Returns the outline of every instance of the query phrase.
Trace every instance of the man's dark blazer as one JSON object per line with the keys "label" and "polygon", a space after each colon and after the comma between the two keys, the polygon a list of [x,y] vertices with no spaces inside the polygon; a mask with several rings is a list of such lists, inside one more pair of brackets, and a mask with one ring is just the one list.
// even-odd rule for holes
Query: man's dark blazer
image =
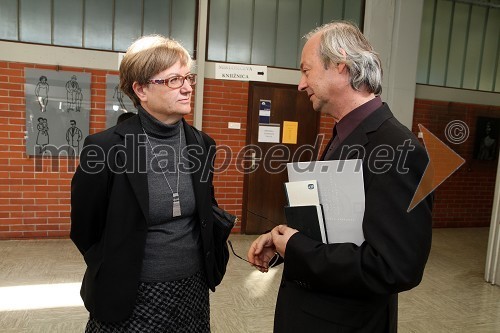
{"label": "man's dark blazer", "polygon": [[409,212],[406,212],[428,163],[428,157],[426,151],[411,132],[395,119],[388,106],[383,104],[360,124],[333,153],[331,160],[363,158],[363,171],[365,195],[365,209],[363,221],[364,243],[359,246],[349,243],[324,245],[299,233],[294,234],[288,241],[285,254],[283,277],[278,296],[275,317],[275,333],[314,332],[397,332],[397,293],[413,288],[420,283],[431,246],[432,198],[428,197]]}
{"label": "man's dark blazer", "polygon": [[[83,256],[87,266],[82,284],[81,293],[85,305],[93,318],[107,322],[122,321],[129,317],[134,307],[142,264],[149,216],[149,201],[146,162],[146,141],[138,115],[134,116],[114,127],[86,138],[80,159],[80,164],[72,180],[71,191],[71,238]],[[194,165],[192,176],[206,274],[209,287],[214,290],[217,283],[214,271],[214,249],[212,232],[213,222],[212,204],[216,204],[213,192],[212,180],[213,162],[215,155],[215,143],[210,137],[202,133],[206,144],[200,145],[195,133],[196,130],[183,120],[183,125],[187,146],[197,147],[189,155],[189,161]]]}

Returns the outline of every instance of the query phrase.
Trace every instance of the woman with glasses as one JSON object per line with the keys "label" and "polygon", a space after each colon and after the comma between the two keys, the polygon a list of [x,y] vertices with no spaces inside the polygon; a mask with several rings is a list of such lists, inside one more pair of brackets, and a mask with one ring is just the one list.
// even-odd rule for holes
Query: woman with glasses
{"label": "woman with glasses", "polygon": [[212,183],[213,161],[215,157],[215,141],[185,122],[184,117],[191,112],[191,98],[197,75],[191,72],[191,59],[188,53],[178,42],[156,35],[140,38],[129,47],[120,66],[120,87],[131,99],[138,110],[138,114],[103,132],[87,137],[81,156],[80,164],[72,181],[71,238],[84,257],[87,267],[82,285],[81,294],[90,315],[85,332],[210,332],[208,288],[214,290],[222,278],[216,267],[214,254],[212,205],[216,205]]}

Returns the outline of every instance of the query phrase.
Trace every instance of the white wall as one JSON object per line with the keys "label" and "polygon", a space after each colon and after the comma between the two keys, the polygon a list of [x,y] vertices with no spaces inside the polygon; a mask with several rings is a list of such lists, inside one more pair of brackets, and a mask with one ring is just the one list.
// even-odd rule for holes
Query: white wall
{"label": "white wall", "polygon": [[421,99],[444,101],[485,105],[500,106],[500,94],[492,92],[482,92],[464,89],[448,88],[416,84],[416,90],[415,97]]}
{"label": "white wall", "polygon": [[0,41],[0,60],[14,62],[19,62],[52,65],[81,67],[108,70],[118,70],[119,60],[119,52],[86,50],[74,48],[22,43],[18,42],[14,42]]}
{"label": "white wall", "polygon": [[498,164],[497,169],[495,192],[494,196],[490,229],[485,268],[485,280],[493,284],[500,285],[500,182],[498,181],[500,178],[500,164]]}

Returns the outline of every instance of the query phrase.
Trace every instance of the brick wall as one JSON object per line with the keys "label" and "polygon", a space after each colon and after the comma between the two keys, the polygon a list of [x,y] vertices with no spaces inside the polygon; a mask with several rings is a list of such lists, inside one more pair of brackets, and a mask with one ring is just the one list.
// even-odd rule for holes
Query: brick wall
{"label": "brick wall", "polygon": [[[70,222],[70,182],[78,160],[62,158],[54,159],[43,157],[28,157],[25,152],[24,133],[26,129],[24,91],[24,68],[34,68],[56,70],[56,66],[48,66],[0,61],[0,138],[0,239],[21,238],[68,237]],[[203,125],[204,130],[216,140],[219,145],[227,146],[235,155],[245,145],[248,96],[248,82],[206,80],[205,87]],[[216,167],[225,170],[215,176],[216,196],[221,206],[233,213],[241,217],[243,175],[236,171],[234,158],[229,166],[222,168],[223,156]],[[59,67],[60,71],[78,71],[91,73],[91,101],[90,134],[105,130],[106,74],[117,74],[117,72],[67,67]],[[241,130],[227,130],[227,122],[241,122]],[[192,124],[193,118],[190,114],[185,119]],[[240,232],[240,225],[236,225],[233,232]]]}
{"label": "brick wall", "polygon": [[[244,175],[236,170],[236,157],[239,151],[244,147],[246,140],[248,97],[248,82],[218,80],[210,79],[206,79],[204,88],[203,119],[203,131],[210,135],[216,142],[218,147],[225,146],[228,148],[229,155],[224,154],[222,150],[218,151],[215,167],[216,171],[214,178],[214,183],[216,198],[220,206],[232,213],[240,217],[242,216],[243,185]],[[228,122],[237,122],[241,124],[241,129],[228,129]],[[232,232],[241,232],[241,225],[236,225]]]}
{"label": "brick wall", "polygon": [[[0,61],[0,239],[23,238],[68,237],[70,221],[70,182],[78,160],[61,158],[56,159],[26,156],[24,135],[25,129],[24,68],[35,68],[55,70],[56,66],[47,66]],[[470,129],[470,137],[464,144],[452,146],[468,163],[437,189],[434,216],[435,226],[444,227],[471,226],[489,226],[497,162],[472,160],[473,140],[475,133],[475,120],[477,116],[500,117],[500,108],[484,106],[416,100],[415,107],[414,124],[421,123],[445,142],[444,129],[449,121],[458,119],[466,122]],[[244,175],[238,172],[235,165],[238,152],[244,147],[246,140],[248,95],[248,82],[229,81],[205,79],[203,129],[216,140],[219,147],[225,147],[232,155],[229,164],[223,152],[219,150],[214,181],[218,202],[224,208],[238,216],[242,216],[243,184]],[[117,72],[69,67],[60,67],[60,71],[81,71],[91,73],[91,101],[90,134],[105,129],[106,74],[117,74]],[[330,137],[333,121],[332,117],[321,116],[320,134],[324,134],[323,149]],[[241,130],[227,129],[228,122],[241,122]],[[233,232],[241,232],[241,226],[237,225]],[[191,123],[193,119],[191,114],[187,119]]]}
{"label": "brick wall", "polygon": [[[422,124],[457,153],[466,160],[465,164],[454,174],[443,183],[435,192],[435,203],[433,213],[433,223],[435,227],[470,227],[489,226],[493,202],[497,165],[497,160],[489,161],[473,159],[474,145],[477,131],[476,126],[477,117],[500,118],[500,107],[416,99],[415,103],[413,129],[414,133],[418,132],[418,124]],[[469,136],[465,142],[457,144],[450,142],[445,132],[448,124],[457,120],[464,122],[469,130]]]}
{"label": "brick wall", "polygon": [[[0,239],[21,238],[67,237],[69,232],[70,206],[70,182],[77,163],[74,159],[61,158],[57,159],[34,157],[28,157],[25,152],[25,142],[24,137],[26,128],[24,86],[24,68],[34,68],[55,70],[56,66],[47,66],[6,62],[0,62],[0,119]],[[92,74],[91,88],[92,92],[91,106],[92,110],[90,120],[91,124],[90,132],[95,133],[105,128],[105,77],[108,72],[103,71],[69,67],[64,67],[59,70],[70,71],[88,72]]]}

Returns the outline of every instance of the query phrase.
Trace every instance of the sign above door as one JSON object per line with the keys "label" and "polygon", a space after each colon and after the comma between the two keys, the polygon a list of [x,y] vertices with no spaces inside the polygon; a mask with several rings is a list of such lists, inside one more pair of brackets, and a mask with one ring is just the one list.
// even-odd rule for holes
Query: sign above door
{"label": "sign above door", "polygon": [[215,63],[215,78],[218,79],[228,80],[249,81],[258,81],[267,82],[267,66],[249,65],[240,64],[220,63]]}

